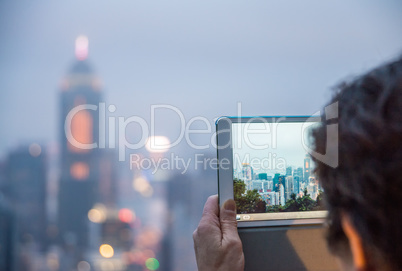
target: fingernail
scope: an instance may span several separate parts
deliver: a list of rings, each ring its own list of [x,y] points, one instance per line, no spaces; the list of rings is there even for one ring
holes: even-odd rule
[[[229,199],[225,201],[223,207],[226,210],[235,211],[236,209],[236,205],[234,200],[233,199]]]

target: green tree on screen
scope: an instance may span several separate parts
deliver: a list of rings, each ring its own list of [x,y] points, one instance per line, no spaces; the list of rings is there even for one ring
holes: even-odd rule
[[[252,190],[246,190],[246,186],[243,181],[238,179],[234,179],[233,186],[234,184],[234,200],[236,201],[237,213],[259,213],[266,212],[266,202],[261,199],[260,195],[256,189]]]
[[[261,199],[259,192],[255,189],[246,191],[246,186],[244,181],[238,179],[234,179],[233,186],[234,184],[234,199],[236,202],[237,209],[237,213],[262,213],[266,212],[270,213],[285,212],[314,211],[321,210],[325,210],[323,196],[323,191],[319,190],[316,200],[313,200],[308,192],[307,187],[303,191],[303,196],[299,197],[298,198],[296,194],[292,193],[289,198],[284,205],[275,205],[267,206],[265,201]]]
[[[289,212],[310,211],[325,210],[324,206],[323,205],[323,194],[321,190],[320,190],[318,195],[317,196],[317,200],[313,200],[308,192],[306,187],[303,192],[303,196],[297,198],[297,195],[293,193],[291,194],[290,199],[287,200],[284,206],[279,205],[269,206],[267,208],[267,212]]]

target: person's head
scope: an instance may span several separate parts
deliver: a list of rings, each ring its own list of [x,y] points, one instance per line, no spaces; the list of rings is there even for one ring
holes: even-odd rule
[[[339,165],[334,168],[313,157],[316,167],[316,174],[323,187],[328,210],[328,228],[327,239],[330,251],[346,260],[352,260],[358,269],[373,270],[402,270],[402,57],[398,60],[380,67],[348,83],[344,83],[338,87],[335,95],[329,104],[338,103],[338,139],[327,134],[326,125],[334,124],[334,118],[326,121],[324,115],[322,124],[312,132],[314,148],[316,152],[324,154],[326,149],[327,140],[338,140],[339,156]]]

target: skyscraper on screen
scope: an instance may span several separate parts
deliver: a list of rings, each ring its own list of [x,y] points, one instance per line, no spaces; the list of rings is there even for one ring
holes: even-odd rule
[[[307,153],[304,159],[304,181],[307,182],[309,181],[309,178],[311,174],[310,169],[311,171],[310,167],[311,168],[310,164],[311,160],[308,154]]]

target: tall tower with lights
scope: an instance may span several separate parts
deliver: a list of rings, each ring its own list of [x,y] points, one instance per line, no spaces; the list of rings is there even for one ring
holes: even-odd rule
[[[59,208],[58,215],[60,240],[62,244],[72,246],[82,251],[88,247],[89,233],[88,212],[99,199],[101,154],[100,150],[91,144],[99,142],[99,104],[102,98],[99,81],[93,72],[87,60],[88,52],[88,38],[80,35],[76,40],[76,45],[75,49],[76,59],[70,70],[63,81],[61,88],[60,101],[60,124],[59,128],[60,134],[61,157],[60,161],[61,173],[59,191]]]
[[[308,183],[310,175],[311,175],[311,168],[310,164],[311,160],[309,155],[307,153],[304,159],[304,181]]]

